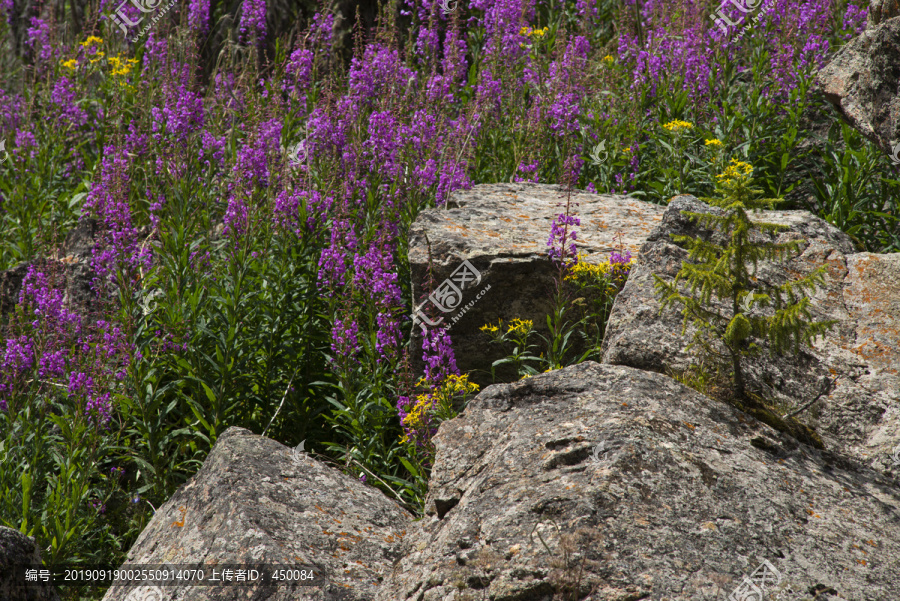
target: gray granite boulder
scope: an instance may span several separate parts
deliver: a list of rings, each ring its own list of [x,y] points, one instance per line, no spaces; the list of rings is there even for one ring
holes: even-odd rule
[[[375,597],[376,601],[532,601],[721,600],[733,592],[758,590],[766,596],[737,596],[741,599],[837,599],[877,601],[900,598],[900,490],[877,473],[806,446],[727,405],[711,400],[666,376],[625,367],[588,362],[509,384],[492,385],[472,400],[461,416],[442,424],[435,439],[437,455],[430,482],[425,518],[410,531],[411,552],[402,558]]]
[[[130,550],[123,568],[145,565],[169,565],[176,570],[189,564],[206,563],[208,575],[213,565],[257,565],[313,568],[315,586],[294,585],[241,587],[230,585],[194,586],[189,582],[160,588],[162,597],[156,601],[225,601],[250,598],[277,601],[369,601],[396,560],[402,555],[412,516],[378,491],[307,455],[240,428],[232,427],[220,436],[200,471],[163,504]],[[111,586],[104,601],[124,601],[135,587]]]
[[[823,265],[827,268],[824,285],[811,298],[811,312],[815,320],[833,319],[839,321],[825,338],[819,338],[814,347],[801,348],[800,355],[771,358],[767,353],[748,361],[747,380],[751,389],[783,405],[785,413],[799,408],[816,397],[824,388],[827,381],[837,377],[836,386],[799,416],[818,432],[827,447],[845,453],[876,468],[900,472],[900,466],[892,460],[893,451],[900,443],[900,254],[857,253],[849,238],[831,225],[804,211],[765,211],[759,219],[789,225],[790,230],[778,236],[804,240],[802,254],[783,265],[761,264],[757,275],[762,281],[781,284],[790,276],[807,274]],[[670,308],[660,315],[653,274],[671,282],[688,252],[670,240],[670,233],[706,237],[712,234],[681,215],[681,211],[719,211],[685,194],[672,200],[658,229],[651,234],[641,252],[641,257],[612,309],[603,344],[603,362],[664,373],[684,371],[697,359],[684,351],[692,335],[691,329],[682,337],[680,309]]]
[[[0,525],[0,598],[4,601],[59,601],[59,597],[52,586],[42,584],[40,580],[35,584],[25,585],[25,569],[41,569],[43,566],[39,550],[33,538],[25,536],[16,530]]]
[[[508,322],[515,318],[530,319],[541,332],[546,332],[546,315],[551,311],[556,269],[548,257],[548,245],[553,219],[566,210],[567,196],[561,186],[529,183],[478,185],[469,190],[455,190],[445,207],[421,211],[410,230],[409,256],[414,298],[417,305],[432,311],[429,319],[440,322],[435,327],[451,326],[449,331],[460,371],[483,370],[472,377],[477,383],[488,384],[491,363],[505,356],[507,351],[489,343],[490,337],[478,329],[486,323]],[[572,214],[580,218],[576,246],[590,264],[605,261],[618,244],[636,255],[646,237],[660,220],[665,208],[625,196],[596,195],[575,190],[570,197]],[[459,303],[445,313],[430,306],[425,288],[430,253],[434,292],[451,276],[458,278],[460,269],[472,273],[465,261],[478,273],[478,278],[465,282]],[[414,368],[421,372],[422,326],[413,328]],[[508,373],[499,372],[500,379],[512,379]]]
[[[876,0],[869,6],[867,30],[841,48],[829,64],[818,73],[816,86],[847,120],[853,126],[885,151],[896,155],[894,149],[900,142],[900,2],[896,0]]]

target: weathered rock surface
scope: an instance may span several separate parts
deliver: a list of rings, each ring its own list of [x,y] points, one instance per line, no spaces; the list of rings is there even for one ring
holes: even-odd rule
[[[317,586],[239,588],[231,586],[168,586],[162,589],[172,599],[184,601],[249,599],[279,601],[371,600],[382,579],[402,553],[412,516],[380,492],[302,453],[298,455],[277,442],[234,426],[220,436],[200,471],[161,506],[131,549],[123,568],[137,564],[169,564],[175,567],[186,564],[258,564],[315,567]],[[111,587],[104,601],[123,601],[134,588]]]
[[[869,6],[867,29],[861,34],[843,47],[826,67],[819,72],[816,86],[823,91],[826,97],[854,127],[887,152],[892,152],[893,145],[900,142],[900,17],[900,2],[896,0],[876,0]]]
[[[567,599],[591,601],[724,599],[766,560],[772,565],[766,600],[783,591],[782,599],[811,599],[817,591],[834,591],[816,598],[885,601],[900,597],[900,490],[871,470],[846,466],[724,404],[712,400],[660,374],[589,362],[509,384],[490,386],[471,401],[462,415],[442,424],[436,437],[437,456],[428,493],[425,519],[411,531],[411,553],[403,557],[375,597],[376,601],[452,601],[456,600],[529,601]]]
[[[507,322],[514,318],[531,319],[540,331],[546,331],[545,319],[552,306],[551,298],[556,269],[548,258],[548,242],[553,219],[565,210],[567,198],[564,189],[555,185],[518,183],[514,184],[485,184],[454,192],[446,207],[422,211],[410,229],[409,259],[412,273],[413,298],[420,302],[428,269],[430,245],[435,291],[466,260],[480,273],[481,281],[462,290],[462,301],[447,312],[434,311],[443,318],[438,327],[447,325],[470,303],[475,302],[450,328],[458,368],[463,372],[474,369],[489,370],[492,361],[506,356],[508,351],[489,344],[490,336],[478,330],[482,325],[502,319]],[[661,218],[665,208],[624,196],[597,195],[576,191],[571,196],[571,214],[580,217],[576,243],[578,250],[587,254],[586,262],[598,263],[606,260],[618,243],[636,255],[644,240]],[[414,329],[413,348],[421,349],[421,327]],[[472,378],[479,383],[490,383],[489,373]],[[421,372],[421,352],[416,352],[413,358]],[[491,286],[481,298],[475,299],[487,286]]]
[[[811,312],[815,320],[836,319],[839,323],[812,348],[802,349],[800,355],[771,359],[767,353],[748,362],[747,384],[768,398],[782,401],[788,409],[794,410],[819,395],[827,378],[837,377],[836,387],[800,416],[822,436],[828,448],[845,453],[878,469],[900,470],[891,459],[892,450],[900,443],[900,254],[856,253],[848,237],[827,223],[804,211],[765,211],[759,219],[792,226],[790,230],[778,236],[806,240],[802,254],[783,266],[762,263],[757,274],[761,281],[780,284],[790,275],[806,275],[823,264],[827,268],[825,283],[811,298]],[[680,308],[669,308],[660,316],[653,273],[671,282],[688,252],[671,241],[669,234],[709,237],[711,233],[682,216],[680,210],[719,211],[686,194],[672,200],[658,229],[651,234],[641,252],[641,256],[612,310],[603,344],[603,362],[660,372],[685,370],[695,359],[684,351],[693,333],[691,329],[682,337]]]
[[[32,265],[65,288],[64,302],[70,307],[77,307],[84,316],[89,317],[98,306],[97,295],[91,290],[91,283],[95,275],[90,266],[91,255],[98,229],[97,220],[89,219],[81,222],[67,234],[65,241],[54,257],[37,259],[31,263],[22,263],[11,269],[0,272],[0,316],[10,313],[18,302],[23,281]]]
[[[53,587],[41,584],[24,586],[24,568],[38,568],[43,565],[39,550],[33,538],[28,537],[13,529],[0,525],[0,598],[4,601],[59,601],[59,597]]]

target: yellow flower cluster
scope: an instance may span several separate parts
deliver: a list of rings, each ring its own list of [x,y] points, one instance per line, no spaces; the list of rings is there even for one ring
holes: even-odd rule
[[[693,124],[685,121],[673,120],[663,125],[663,128],[669,131],[678,132],[682,130],[689,129],[693,129]]]
[[[513,333],[513,332],[521,334],[526,335],[530,332],[533,326],[533,320],[523,320],[516,317],[511,323],[508,328],[507,333]]]
[[[480,389],[477,384],[468,381],[468,375],[452,375],[447,376],[438,388],[432,394],[424,393],[416,396],[416,402],[412,409],[404,418],[402,423],[410,429],[419,430],[427,426],[426,417],[430,409],[441,400],[449,400],[458,395],[476,392]],[[421,378],[417,383],[418,387],[425,384],[425,379]],[[403,435],[401,442],[408,442],[408,435]]]
[[[615,58],[611,55],[607,55],[600,59],[607,63],[607,65],[611,65],[615,62]]]
[[[709,139],[711,140],[707,140],[703,143],[707,146],[713,146],[720,147],[722,146],[722,142],[720,140],[716,139]]]
[[[608,273],[610,267],[609,263],[593,264],[585,262],[584,259],[587,256],[583,253],[578,253],[578,262],[570,268],[569,272],[564,279],[569,280],[579,280],[583,281],[600,278]]]
[[[63,67],[65,67],[73,71],[76,69],[77,65],[77,60],[73,58],[67,61],[64,61],[61,63]]]
[[[412,429],[421,429],[425,424],[425,417],[429,409],[434,403],[433,396],[426,394],[421,394],[416,396],[416,403],[411,411],[403,418],[403,424]],[[408,442],[408,436],[404,436],[402,442]]]
[[[103,39],[95,36],[90,36],[83,42],[79,44],[86,49],[94,45],[99,45],[103,43]]]
[[[527,335],[531,330],[533,326],[533,320],[523,320],[516,317],[508,326],[507,333],[517,333]],[[503,320],[498,320],[498,326],[490,324],[486,324],[480,327],[480,331],[487,332],[491,334],[498,332],[503,326]]]
[[[529,27],[522,27],[520,30],[520,35],[531,37],[542,37],[546,34],[549,29],[548,27],[541,29],[533,29]]]
[[[438,394],[451,396],[459,394],[465,394],[478,391],[479,385],[468,381],[468,375],[459,376],[451,374],[444,380]]]
[[[118,56],[108,58],[109,65],[113,68],[112,75],[116,76],[123,75],[121,76],[128,75],[133,67],[138,63],[138,60],[132,58],[122,59]]]
[[[731,163],[722,174],[717,175],[717,177],[722,183],[747,177],[752,173],[753,167],[749,163],[738,161],[732,157]]]
[[[594,285],[605,282],[607,286],[605,291],[609,294],[615,294],[624,282],[635,262],[634,257],[626,263],[612,263],[608,261],[598,264],[591,264],[584,261],[584,255],[579,253],[579,259],[566,276],[565,280],[573,280],[582,285]]]

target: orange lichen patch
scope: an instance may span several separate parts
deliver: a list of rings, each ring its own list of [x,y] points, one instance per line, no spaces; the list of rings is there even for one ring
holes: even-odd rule
[[[685,421],[683,423],[689,428],[692,430],[695,429],[695,426]]]
[[[866,566],[867,564],[866,560],[864,560],[856,559],[857,563],[862,564],[860,565]]]
[[[180,528],[184,526],[185,521],[186,507],[182,506],[178,508],[181,513],[181,517],[180,521],[173,521],[171,526]]]
[[[869,544],[874,547],[877,547],[877,544],[872,540],[867,540],[869,541],[864,541],[868,544]]]
[[[874,359],[884,359],[890,362],[897,353],[897,346],[892,347],[875,340],[869,339],[852,349],[854,353],[870,362]],[[895,372],[897,370],[888,370]]]

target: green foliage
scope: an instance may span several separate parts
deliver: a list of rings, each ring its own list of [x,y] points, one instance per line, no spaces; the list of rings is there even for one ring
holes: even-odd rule
[[[693,221],[720,234],[727,241],[723,244],[701,237],[672,235],[674,242],[687,246],[689,257],[671,284],[654,274],[656,289],[662,299],[661,310],[675,304],[683,306],[683,334],[691,323],[696,329],[690,348],[698,348],[708,354],[715,354],[714,341],[724,345],[732,366],[734,391],[738,398],[746,398],[742,361],[760,350],[752,338],[767,339],[771,353],[798,352],[800,343],[809,344],[833,325],[834,321],[812,322],[809,310],[809,298],[805,295],[824,282],[824,266],[803,277],[778,285],[766,284],[755,277],[760,261],[782,261],[800,252],[801,241],[772,242],[772,236],[788,226],[751,220],[747,210],[772,208],[777,199],[758,198],[762,191],[751,186],[752,166],[735,160],[719,178],[722,198],[704,198],[707,203],[724,210],[719,214],[682,211]],[[773,314],[767,316],[751,310],[754,306],[761,308],[773,307]],[[727,308],[724,314],[713,298],[724,302]],[[683,293],[683,281],[689,285],[689,290]]]
[[[818,171],[812,175],[812,203],[803,195],[806,208],[861,242],[869,252],[900,252],[900,177],[889,178],[884,175],[891,167],[887,156],[846,123],[835,121],[829,129],[828,140],[820,147],[816,147],[810,152],[820,161]]]
[[[616,251],[614,260],[597,264],[587,263],[583,255],[560,272],[557,284],[555,300],[551,313],[546,316],[547,335],[535,331],[533,321],[516,318],[505,326],[501,319],[497,326],[487,324],[479,328],[491,337],[491,343],[511,348],[510,354],[492,363],[492,377],[496,382],[496,367],[512,364],[519,378],[527,377],[549,371],[584,362],[599,355],[607,321],[616,296],[624,286],[633,264],[629,253],[624,257]],[[540,341],[536,344],[529,342],[533,335]]]

